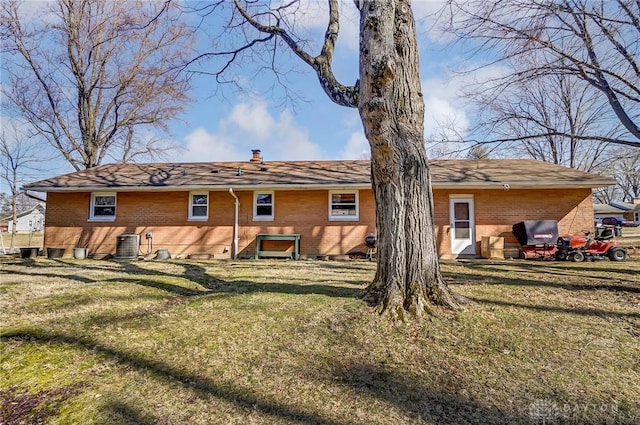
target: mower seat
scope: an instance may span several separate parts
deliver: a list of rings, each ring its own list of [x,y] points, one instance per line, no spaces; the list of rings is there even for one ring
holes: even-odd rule
[[[599,235],[597,235],[595,239],[598,241],[602,241],[612,239],[614,236],[614,232],[613,228],[606,228],[601,231]]]

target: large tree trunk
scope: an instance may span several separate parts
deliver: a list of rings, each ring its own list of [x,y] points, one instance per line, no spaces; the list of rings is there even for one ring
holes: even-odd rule
[[[365,1],[361,9],[360,95],[358,108],[371,149],[372,182],[376,206],[378,241],[377,274],[367,289],[368,300],[393,317],[402,319],[407,311],[419,316],[433,305],[456,307],[457,303],[441,276],[436,245],[431,184],[424,140],[424,104],[421,89],[415,26],[409,0],[382,0],[378,1]]]
[[[234,0],[235,6],[245,20],[259,32],[281,37],[296,55],[315,70],[326,93],[336,104],[358,108],[371,149],[371,174],[376,207],[378,238],[378,268],[374,280],[367,289],[367,297],[380,311],[402,319],[407,311],[419,316],[433,304],[454,308],[459,306],[441,276],[436,246],[431,185],[423,134],[424,104],[421,90],[415,25],[409,0],[359,0],[355,2],[360,10],[360,83],[350,88],[337,83],[330,66],[339,29],[338,0],[329,0],[329,19],[321,54],[315,57],[306,52],[286,30],[277,26],[262,24],[254,17],[265,13],[250,14],[241,4],[241,0]]]

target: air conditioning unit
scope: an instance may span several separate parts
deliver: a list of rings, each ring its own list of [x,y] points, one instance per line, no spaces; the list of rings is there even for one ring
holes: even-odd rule
[[[121,234],[116,237],[116,253],[114,258],[119,259],[137,259],[139,250],[140,242],[140,236],[137,234]]]

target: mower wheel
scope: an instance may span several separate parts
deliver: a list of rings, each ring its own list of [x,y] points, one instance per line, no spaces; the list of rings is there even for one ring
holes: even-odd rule
[[[555,253],[555,259],[559,261],[565,261],[567,258],[567,253],[564,251],[559,251]]]
[[[608,255],[609,259],[612,261],[622,261],[626,260],[627,256],[627,252],[623,248],[617,247],[609,250]]]
[[[573,262],[580,262],[584,261],[585,257],[584,253],[583,253],[580,251],[575,251],[570,254],[569,255],[569,260]]]

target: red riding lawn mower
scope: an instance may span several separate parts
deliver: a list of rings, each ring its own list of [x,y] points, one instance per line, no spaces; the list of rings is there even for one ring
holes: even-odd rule
[[[524,221],[513,225],[513,233],[521,246],[520,257],[527,259],[545,259],[568,260],[575,262],[601,260],[608,258],[612,261],[624,261],[628,257],[625,249],[619,246],[618,242],[610,241],[614,235],[613,229],[609,228],[592,239],[590,231],[580,235],[569,235],[558,237],[557,220],[537,220],[535,221]]]
[[[585,231],[583,235],[571,235],[559,237],[557,245],[558,249],[554,256],[558,260],[569,260],[575,262],[602,260],[607,258],[612,261],[623,261],[627,259],[627,251],[622,247],[620,247],[618,242],[611,241],[614,235],[613,229],[606,229],[606,231],[595,237],[591,237],[591,232]]]
[[[531,220],[517,223],[512,226],[513,233],[521,246],[519,254],[520,258],[527,259],[540,259],[551,260],[555,258],[555,255],[558,251],[557,245],[558,235],[557,221],[553,220]]]

